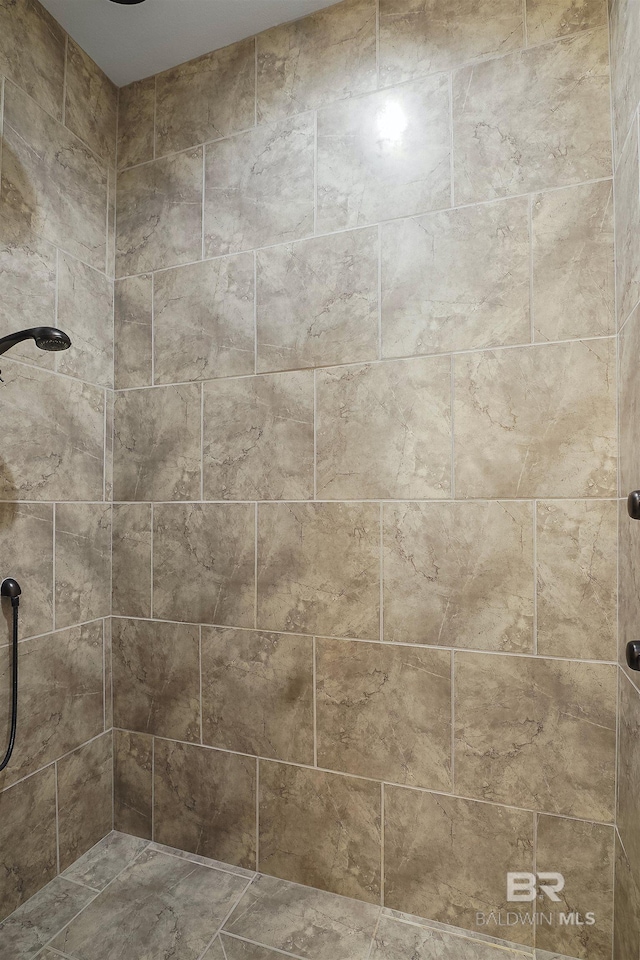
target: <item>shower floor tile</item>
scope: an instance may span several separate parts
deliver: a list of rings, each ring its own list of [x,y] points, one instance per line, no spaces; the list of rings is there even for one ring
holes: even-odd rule
[[[0,924],[0,958],[8,960],[219,960],[374,960],[534,960],[533,952],[524,948],[354,900],[269,877],[113,832]]]

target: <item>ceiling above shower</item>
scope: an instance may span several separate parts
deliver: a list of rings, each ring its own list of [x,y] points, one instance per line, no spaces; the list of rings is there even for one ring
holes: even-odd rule
[[[43,5],[118,86],[143,78],[281,23],[298,18],[331,4],[331,0],[151,0],[135,5],[120,5],[107,0],[42,0]]]

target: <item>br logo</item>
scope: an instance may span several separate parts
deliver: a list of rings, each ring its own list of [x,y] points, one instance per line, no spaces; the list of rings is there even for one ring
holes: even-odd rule
[[[563,875],[556,872],[541,872],[536,875],[532,873],[511,873],[507,873],[507,898],[509,902],[531,902],[536,899],[538,888],[551,900],[555,902],[560,902],[559,892],[564,888],[565,882]]]

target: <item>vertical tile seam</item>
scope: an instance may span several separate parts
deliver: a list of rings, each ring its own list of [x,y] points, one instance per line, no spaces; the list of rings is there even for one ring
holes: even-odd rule
[[[377,352],[379,361],[383,360],[383,341],[382,318],[382,223],[378,221],[377,225],[377,312],[378,334]]]
[[[151,838],[152,842],[155,841],[155,837],[156,833],[155,826],[156,805],[155,802],[155,750],[155,735],[152,735],[152,741],[151,772],[152,776],[151,789]]]
[[[56,605],[56,525],[57,503],[52,503],[52,535],[53,539],[52,560],[52,609],[53,631],[57,630],[56,623],[56,615],[57,617]]]
[[[65,41],[64,58],[63,75],[62,98],[61,122],[66,128],[66,105],[68,64],[69,46],[69,35],[65,32]]]
[[[201,381],[199,385],[200,401],[200,481],[199,486],[200,498],[200,502],[204,501],[204,382]]]
[[[533,527],[532,531],[533,561],[533,622],[532,626],[533,652],[534,656],[538,656],[538,556],[537,543],[538,501],[533,499],[532,521]]]
[[[255,868],[257,873],[259,870],[259,856],[260,832],[259,809],[260,787],[260,760],[257,756],[255,760],[256,766],[255,808]]]
[[[450,652],[450,683],[451,687],[450,694],[450,722],[451,726],[450,741],[450,747],[451,757],[450,761],[451,773],[451,792],[455,796],[455,748],[456,744],[455,735],[455,652],[452,648]]]
[[[201,623],[198,627],[199,653],[199,722],[200,744],[203,745],[203,694],[202,671],[202,626]]]
[[[449,111],[449,131],[450,153],[450,161],[449,165],[450,171],[450,207],[453,208],[455,203],[454,171],[454,121],[453,98],[453,75],[454,71],[450,70],[448,74],[448,89]]]
[[[318,236],[318,110],[313,110],[314,122],[314,138],[313,161],[313,186],[314,200],[313,223],[313,236]]]
[[[257,270],[257,251],[255,248],[253,251],[253,322],[254,344],[254,375],[258,375],[258,293]]]
[[[376,84],[375,89],[380,91],[380,0],[375,0],[375,38],[376,48],[375,52],[376,62]]]
[[[258,541],[259,519],[258,513],[259,511],[259,505],[257,500],[254,505],[254,619],[254,629],[258,630]]]
[[[380,642],[384,642],[384,504],[380,500],[379,507],[379,636]]]
[[[318,748],[317,725],[317,639],[314,635],[312,638],[312,678],[313,692],[312,711],[313,715],[312,719],[313,723],[313,767],[318,768]]]
[[[150,615],[149,619],[154,619],[154,502],[150,502],[150,509],[150,576]]]
[[[58,779],[58,759],[54,763],[54,776],[55,798],[55,825],[56,847],[56,875],[60,875],[60,848],[59,825],[59,802]]]
[[[534,194],[529,194],[528,199],[528,257],[529,279],[529,314],[530,336],[531,344],[535,344],[536,340],[535,325],[534,284],[534,249],[533,212]]]
[[[202,181],[201,190],[202,194],[201,201],[201,260],[205,261],[205,203],[206,181],[206,146],[202,144]]]
[[[380,876],[380,906],[384,908],[385,896],[384,897],[385,890],[385,784],[383,780],[380,784]]]

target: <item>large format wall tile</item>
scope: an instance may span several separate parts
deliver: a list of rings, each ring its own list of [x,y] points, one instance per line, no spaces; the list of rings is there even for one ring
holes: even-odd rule
[[[115,404],[114,465],[114,499],[118,501],[129,500],[165,500],[196,499],[200,493],[201,451],[201,386],[188,384],[122,392],[117,395]]]
[[[373,504],[318,503],[314,504],[261,504],[258,509],[258,602],[257,625],[263,629],[376,639],[379,635],[379,507]]]
[[[547,871],[560,872],[564,879],[564,887],[560,894],[560,902],[543,901],[542,910],[553,918],[551,924],[540,923],[536,930],[536,948],[569,957],[610,957],[612,937],[613,898],[614,826],[547,816],[538,816],[536,838],[536,869],[539,874]],[[561,923],[561,914],[576,912],[583,918],[590,912],[595,915],[595,924],[581,926]]]
[[[111,504],[98,504],[62,503],[56,505],[55,558],[55,612],[57,628],[108,616],[111,611]]]
[[[113,767],[112,732],[108,733],[63,758],[57,763],[57,792],[60,870],[68,867],[112,830],[113,802],[112,773]]]
[[[617,824],[621,839],[628,857],[635,883],[640,888],[640,826],[637,815],[638,794],[640,793],[640,694],[627,677],[621,672],[620,679],[619,714],[618,779],[617,814]]]
[[[73,39],[69,38],[68,44],[65,83],[65,125],[91,148],[99,156],[113,163],[115,161],[117,108],[118,95],[117,88],[96,64],[78,45]]]
[[[451,752],[451,653],[339,640],[317,639],[316,644],[318,766],[376,779],[443,790],[452,789]]]
[[[142,275],[116,281],[114,287],[114,381],[116,389],[122,389],[152,385],[152,284],[153,280],[151,275]]]
[[[607,0],[560,0],[526,0],[526,23],[528,44],[532,45],[587,29],[606,26],[607,22]]]
[[[123,168],[152,160],[154,156],[154,133],[155,77],[150,77],[130,84],[119,89],[118,115],[118,136],[117,145],[118,167]]]
[[[380,785],[372,782],[288,765],[260,761],[259,869],[274,876],[374,903],[379,903],[381,887],[380,869],[381,811]]]
[[[255,39],[246,39],[160,73],[156,77],[155,147],[157,156],[188,148],[254,126],[255,118]]]
[[[378,230],[374,227],[269,248],[257,252],[257,371],[299,368],[376,359],[378,354]]]
[[[57,355],[57,370],[62,373],[104,386],[112,386],[114,373],[113,350],[114,331],[113,320],[113,284],[104,274],[60,252],[58,260],[57,325],[68,334],[72,342],[72,348]]]
[[[118,730],[114,730],[114,830],[151,840],[152,836],[152,790],[153,742],[150,736]]]
[[[580,337],[600,336],[614,333],[616,329],[614,310],[613,201],[611,180],[541,194],[533,199],[533,307],[535,339],[552,341]]]
[[[55,769],[50,766],[0,794],[0,902],[1,906],[0,915],[3,919],[56,876],[57,870],[56,801]]]
[[[117,184],[117,203],[116,268],[118,277],[145,272],[201,259],[202,252],[202,210],[203,166],[202,147],[129,169],[119,174]]]
[[[71,254],[98,269],[104,269],[106,252],[107,168],[86,146],[64,127],[53,120],[18,88],[7,82],[5,86],[4,111],[4,138],[2,162],[2,199],[7,211],[35,233],[67,250]]]
[[[609,101],[608,40],[606,28],[577,34],[568,38],[458,70],[453,78],[453,101],[455,197],[457,203],[466,203],[609,176],[611,172]]]
[[[616,681],[614,665],[464,653],[455,653],[456,789],[467,796],[594,820],[612,821],[614,810]]]
[[[637,55],[636,41],[640,30],[640,4],[635,0],[616,0],[611,5],[610,17],[611,37],[612,100],[616,153],[619,156],[640,100],[640,66]]]
[[[197,626],[113,618],[112,650],[114,686],[114,723],[116,727],[182,740],[200,740],[199,635]]]
[[[185,266],[155,274],[154,279],[153,307],[155,370],[155,383],[172,383],[254,373],[254,265],[251,253]]]
[[[21,585],[23,592],[20,602],[20,639],[45,633],[53,629],[53,508],[51,504],[31,504],[1,503],[0,508],[0,553],[2,557],[3,575],[15,578]],[[10,618],[7,618],[6,626],[0,630],[0,643],[10,643]]]
[[[14,426],[20,424],[21,429],[9,429],[5,431],[0,459],[0,498],[10,500],[103,500],[104,438],[104,391],[96,387],[13,362],[4,357],[1,366],[4,382],[0,397],[0,411],[3,421]]]
[[[481,503],[415,504],[385,505],[383,530],[384,640],[514,652],[533,652],[534,581],[533,572],[533,513],[531,503]]]
[[[312,638],[229,629],[202,628],[202,702],[203,742],[219,748],[293,762],[312,764],[314,755],[313,734],[313,661]]]
[[[313,498],[314,456],[314,384],[312,371],[303,371],[206,383],[204,387],[203,464],[205,499],[256,500],[300,500]]]
[[[384,357],[435,353],[514,343],[524,343],[530,341],[529,298],[529,246],[527,201],[525,198],[437,213],[415,219],[385,224],[382,228],[382,351]]]
[[[153,615],[165,619],[224,625],[254,627],[255,571],[255,508],[253,504],[208,504],[172,504],[156,505],[154,509],[153,550]]]
[[[318,201],[317,231],[324,232],[358,226],[379,220],[412,215],[449,206],[451,201],[449,94],[448,77],[441,75],[335,104],[318,111],[317,180]]]
[[[155,744],[154,805],[155,840],[180,849],[250,869],[255,867],[256,849],[256,760],[203,747],[157,740]]]
[[[422,792],[401,787],[385,787],[385,904],[392,908],[478,931],[476,913],[497,913],[515,907],[506,902],[506,871],[533,871],[534,815],[525,811]],[[509,939],[531,943],[532,928],[525,925],[509,926]],[[505,929],[490,922],[482,927],[482,933],[502,937]]]
[[[462,0],[453,5],[444,0],[380,0],[380,78],[383,85],[396,83],[416,77],[445,70],[476,58],[520,48],[523,44],[524,21],[522,4],[517,0]]]
[[[112,592],[113,614],[117,616],[151,617],[151,505],[142,503],[123,504],[113,504],[112,543]]]
[[[618,314],[618,321],[621,326],[637,304],[640,297],[640,245],[637,240],[640,229],[640,187],[639,132],[638,127],[634,125],[624,145],[615,176],[616,267],[616,283]]]
[[[314,200],[314,124],[312,115],[307,114],[278,124],[263,125],[253,130],[207,145],[205,156],[204,255],[211,257],[275,243],[299,239],[313,232]]]
[[[316,380],[317,497],[332,499],[390,498],[394,499],[447,498],[451,489],[451,368],[449,358],[428,358],[319,371]]]
[[[52,116],[59,120],[62,116],[66,34],[57,22],[37,0],[4,0],[0,6],[0,72],[17,84],[39,103]]]
[[[455,469],[456,495],[463,497],[604,497],[616,495],[615,356],[615,341],[610,339],[552,345],[541,345],[455,357]]]
[[[99,622],[65,630],[24,642],[20,647],[19,689],[20,729],[11,763],[0,776],[0,787],[5,786],[35,771],[100,733],[104,728],[103,691],[103,624]],[[10,671],[9,647],[0,650],[1,673],[0,680],[0,698],[2,722],[2,743],[8,742]]]
[[[620,842],[619,836],[616,831],[615,844],[615,877],[614,900],[614,938],[613,947],[615,960],[635,960],[640,954],[640,891],[634,879],[629,859]]]
[[[257,36],[257,108],[258,122],[278,120],[337,100],[376,89],[376,7],[375,0],[344,0],[339,4],[333,5],[291,23],[284,23]]]
[[[616,660],[617,505],[615,501],[540,501],[537,506],[537,652],[542,655],[602,660]]]

